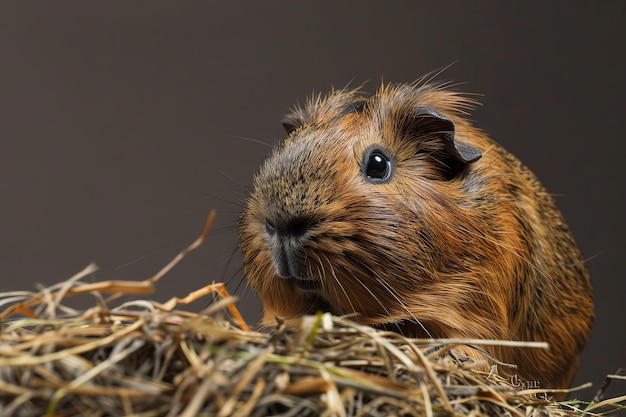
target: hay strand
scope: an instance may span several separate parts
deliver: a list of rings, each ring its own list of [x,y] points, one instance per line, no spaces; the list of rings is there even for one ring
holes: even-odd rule
[[[144,281],[122,281],[82,282],[96,271],[95,265],[89,265],[68,280],[34,292],[23,291],[0,293],[0,415],[8,417],[52,416],[56,417],[91,416],[183,417],[202,416],[329,416],[345,417],[386,416],[479,416],[485,415],[542,416],[599,415],[625,408],[626,396],[586,404],[579,402],[550,403],[544,390],[523,390],[496,373],[476,370],[476,360],[459,356],[456,347],[501,344],[531,348],[545,348],[545,344],[498,341],[445,339],[408,339],[398,334],[358,324],[347,318],[321,314],[305,317],[296,324],[279,323],[264,333],[252,331],[237,310],[234,297],[229,295],[221,283],[210,284],[179,298],[175,296],[163,303],[145,299],[134,299],[113,305],[122,296],[138,296],[153,290],[156,283],[190,252],[204,242],[214,218],[212,213],[199,239],[180,253],[157,274]],[[71,297],[87,293],[94,295],[95,304],[82,312],[70,306]],[[184,305],[206,297],[213,301],[202,313],[185,310]]]

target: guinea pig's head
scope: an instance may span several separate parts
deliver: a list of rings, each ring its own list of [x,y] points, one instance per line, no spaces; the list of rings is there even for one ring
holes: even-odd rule
[[[288,135],[265,162],[255,179],[240,221],[240,233],[245,275],[250,285],[259,293],[264,305],[266,322],[272,322],[275,316],[290,318],[319,311],[353,315],[362,322],[372,324],[411,320],[431,322],[441,319],[434,306],[459,305],[459,299],[472,290],[473,283],[462,277],[471,273],[464,261],[468,252],[467,227],[473,209],[463,206],[468,190],[465,178],[481,155],[481,150],[465,142],[454,118],[472,103],[457,94],[435,86],[397,85],[381,87],[375,95],[366,98],[359,90],[331,92],[328,96],[313,98],[284,119]]]

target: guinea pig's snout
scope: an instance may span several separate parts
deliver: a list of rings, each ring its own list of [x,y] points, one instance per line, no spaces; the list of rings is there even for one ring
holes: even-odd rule
[[[298,286],[304,289],[311,290],[317,288],[317,283],[313,280],[310,266],[308,265],[305,247],[308,240],[307,233],[309,230],[311,223],[306,217],[295,217],[284,221],[277,222],[266,219],[265,227],[270,241],[269,246],[276,273],[280,277],[286,279],[293,279]]]

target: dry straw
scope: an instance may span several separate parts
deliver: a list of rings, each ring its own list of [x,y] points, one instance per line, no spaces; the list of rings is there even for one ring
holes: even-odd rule
[[[250,330],[221,284],[209,285],[181,299],[175,297],[164,304],[143,299],[120,301],[153,291],[155,284],[190,251],[203,243],[213,221],[212,214],[201,236],[154,277],[141,282],[121,281],[89,282],[96,268],[93,264],[68,280],[35,292],[13,292],[0,294],[0,416],[119,416],[166,417],[235,416],[438,416],[464,415],[545,416],[598,415],[621,408],[626,396],[608,401],[551,403],[540,390],[526,389],[493,373],[472,369],[481,363],[458,355],[453,348],[461,344],[478,347],[488,343],[512,343],[480,340],[409,340],[397,334],[357,324],[349,319],[322,314],[305,317],[296,325],[277,324],[276,328],[261,333]],[[69,297],[89,293],[94,301],[92,308],[78,311],[68,306]],[[207,295],[215,301],[201,313],[186,311],[180,307]],[[526,348],[541,348],[540,344],[525,344]]]

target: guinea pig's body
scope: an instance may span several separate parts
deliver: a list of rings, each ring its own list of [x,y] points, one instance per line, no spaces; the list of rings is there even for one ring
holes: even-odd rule
[[[358,91],[332,91],[327,97],[312,99],[284,119],[289,135],[263,165],[245,205],[239,226],[246,278],[264,302],[264,323],[274,322],[275,317],[292,318],[325,310],[337,315],[352,314],[359,322],[393,328],[408,336],[499,339],[549,342],[550,350],[495,347],[486,349],[498,359],[519,365],[516,372],[521,379],[539,381],[544,388],[569,386],[577,368],[579,352],[588,337],[593,318],[592,288],[581,255],[563,219],[549,194],[526,167],[462,117],[473,102],[442,87],[416,84],[383,86],[370,98]]]

